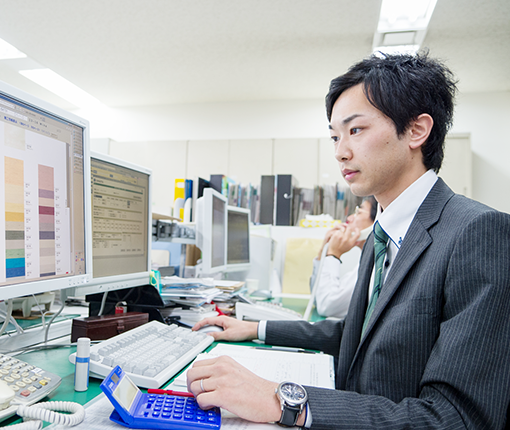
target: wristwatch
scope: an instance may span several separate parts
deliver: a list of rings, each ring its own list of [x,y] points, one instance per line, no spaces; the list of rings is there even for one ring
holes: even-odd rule
[[[308,398],[306,391],[301,385],[291,382],[283,382],[278,385],[275,391],[281,405],[282,414],[278,424],[287,427],[292,427],[296,425],[299,416],[303,410],[307,402]]]

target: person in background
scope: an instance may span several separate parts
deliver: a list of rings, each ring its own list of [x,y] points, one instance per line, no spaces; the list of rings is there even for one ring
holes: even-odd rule
[[[313,429],[388,429],[457,429],[498,430],[510,427],[510,216],[453,192],[438,175],[443,160],[445,137],[452,124],[456,83],[452,72],[441,62],[419,52],[415,55],[373,55],[355,64],[345,73],[332,81],[325,101],[335,153],[343,176],[356,196],[374,195],[379,207],[374,229],[363,248],[357,282],[345,320],[301,321],[242,321],[226,317],[207,318],[194,325],[194,331],[207,324],[220,326],[225,330],[210,334],[218,341],[263,340],[266,344],[316,349],[336,357],[335,390],[309,386],[303,387],[291,381],[281,384],[261,378],[226,356],[196,362],[187,374],[189,388],[202,408],[219,406],[249,421],[270,422]]]
[[[310,287],[314,288],[324,246],[328,243],[328,248],[321,272],[315,295],[315,304],[318,314],[326,317],[345,318],[356,282],[359,267],[359,263],[341,277],[340,274],[341,256],[356,246],[362,249],[366,240],[358,240],[360,232],[372,226],[377,213],[377,202],[373,196],[364,198],[360,206],[356,208],[355,212],[348,217],[345,223],[338,224],[327,232],[317,257],[313,262],[313,271],[310,281]]]

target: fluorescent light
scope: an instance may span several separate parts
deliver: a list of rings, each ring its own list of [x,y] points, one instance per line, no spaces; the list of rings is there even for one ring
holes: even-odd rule
[[[29,79],[61,97],[62,98],[81,108],[96,108],[105,106],[100,101],[50,69],[45,68],[43,69],[20,70],[19,73]]]
[[[19,58],[23,58],[28,57],[24,53],[20,51],[16,48],[2,39],[0,39],[0,60],[14,59]]]
[[[383,0],[381,7],[380,17],[378,27],[378,31],[419,29],[426,28],[429,22],[436,4],[437,0]]]
[[[400,53],[404,52],[409,53],[416,53],[419,49],[425,38],[429,22],[437,2],[437,0],[383,0],[382,2],[379,20],[377,30],[374,34],[373,45],[373,52],[382,51],[386,53]]]

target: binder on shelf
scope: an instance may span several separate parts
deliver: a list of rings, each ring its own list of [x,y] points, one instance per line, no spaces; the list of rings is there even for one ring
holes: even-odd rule
[[[260,196],[260,211],[259,220],[260,224],[273,224],[274,217],[275,187],[275,175],[261,175]]]
[[[293,226],[293,190],[296,185],[296,181],[292,175],[286,174],[277,174],[275,178],[275,196],[274,225],[283,226]]]
[[[210,181],[210,186],[218,192],[223,193],[225,177],[225,175],[221,174],[212,174],[211,173],[209,183]]]
[[[173,216],[180,219],[182,222],[184,214],[185,194],[185,178],[177,178],[175,180],[174,195],[174,199]]]
[[[202,196],[205,188],[211,187],[210,181],[207,180],[200,177],[195,177],[193,181],[192,202],[191,219],[192,223],[196,221],[196,200]]]

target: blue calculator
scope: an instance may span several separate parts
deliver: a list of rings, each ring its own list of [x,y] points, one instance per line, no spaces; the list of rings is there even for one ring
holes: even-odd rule
[[[170,429],[183,430],[194,429],[198,430],[215,429],[220,429],[221,423],[221,414],[219,408],[215,408],[208,410],[201,410],[194,397],[185,397],[142,393],[119,366],[116,366],[100,385],[102,390],[111,402],[115,408],[110,416],[111,420],[126,427],[140,429]]]

